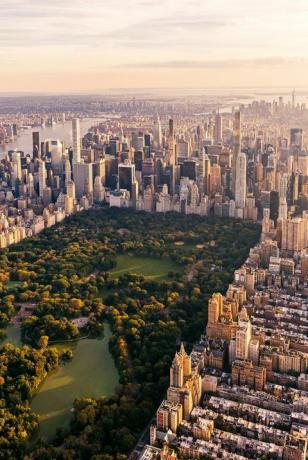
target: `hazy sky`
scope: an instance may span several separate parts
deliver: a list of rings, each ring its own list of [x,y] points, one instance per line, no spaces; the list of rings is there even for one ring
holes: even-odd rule
[[[0,91],[60,91],[97,90],[107,88],[149,87],[284,86],[307,86],[308,60],[308,0],[67,0],[1,0],[0,25]]]

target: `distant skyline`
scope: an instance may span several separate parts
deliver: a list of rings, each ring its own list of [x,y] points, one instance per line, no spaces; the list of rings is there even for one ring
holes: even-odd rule
[[[119,0],[55,0],[49,3],[43,3],[39,0],[2,0],[0,20],[0,57],[1,61],[0,92],[94,92],[110,88],[221,87],[298,87],[307,85],[308,59],[308,4],[307,0],[261,0],[256,1],[234,0],[128,0],[124,2]]]

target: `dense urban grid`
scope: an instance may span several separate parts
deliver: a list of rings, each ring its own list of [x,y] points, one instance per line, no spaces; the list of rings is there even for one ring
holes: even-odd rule
[[[257,220],[262,218],[265,209],[269,209],[271,220],[283,230],[283,249],[300,250],[306,246],[303,235],[306,222],[301,213],[307,209],[307,194],[308,157],[305,148],[305,132],[303,128],[308,121],[308,111],[304,105],[296,104],[296,94],[292,93],[292,102],[285,104],[282,97],[276,102],[253,102],[230,114],[217,111],[207,115],[195,113],[201,107],[179,101],[167,106],[173,117],[166,115],[166,107],[160,103],[133,100],[106,104],[108,111],[113,110],[113,114],[93,128],[81,139],[80,122],[75,113],[37,114],[2,116],[1,138],[4,143],[17,136],[20,126],[50,125],[72,119],[72,146],[65,146],[60,139],[40,139],[39,132],[33,130],[33,152],[9,151],[1,161],[1,222],[0,247],[5,247],[62,220],[65,216],[100,203],[120,207],[131,207],[149,212],[164,212],[173,211],[189,214],[224,216]],[[294,238],[295,227],[299,230]]]
[[[21,347],[8,343],[0,350],[1,394],[2,401],[1,414],[0,458],[24,458],[25,453],[31,454],[30,458],[84,459],[95,458],[123,460],[133,448],[141,432],[150,419],[167,388],[169,368],[180,339],[192,346],[203,330],[207,314],[207,302],[210,295],[220,289],[225,289],[232,280],[232,271],[243,262],[251,246],[260,238],[260,227],[252,222],[233,219],[209,218],[171,213],[160,215],[153,213],[137,213],[127,209],[106,208],[77,213],[66,221],[46,230],[39,235],[2,250],[0,260],[2,300],[1,305],[0,327],[5,328],[9,322],[20,326],[25,346]],[[48,436],[49,441],[55,438],[53,444],[38,441],[41,422],[29,404],[41,390],[46,400],[52,398],[52,392],[44,391],[44,383],[54,374],[70,365],[62,363],[79,360],[68,348],[71,341],[83,342],[88,336],[98,346],[96,339],[101,333],[108,320],[112,331],[110,349],[118,368],[118,378],[109,398],[103,390],[95,399],[86,385],[83,393],[72,398],[68,395],[73,416],[70,430],[62,429]],[[67,383],[61,376],[57,383],[57,394],[60,399]],[[89,379],[97,378],[97,369],[92,368]],[[98,366],[104,367],[104,355],[98,360]],[[102,378],[107,379],[111,369],[107,367]],[[53,405],[47,416],[54,417]],[[85,359],[90,363],[94,357],[90,354]],[[196,266],[199,274],[193,277]],[[79,374],[75,378],[84,378]]]
[[[62,114],[60,102],[34,101],[31,112],[17,111],[0,114],[0,138],[4,147],[31,125],[32,152],[11,150],[3,154],[0,167],[1,233],[3,293],[9,294],[5,287],[8,279],[27,283],[12,291],[14,299],[5,296],[2,308],[2,324],[16,317],[16,299],[21,308],[27,300],[35,306],[21,318],[23,336],[40,367],[37,383],[20,389],[23,403],[17,413],[24,427],[6,447],[13,459],[24,438],[31,436],[37,427],[37,419],[28,410],[26,402],[45,375],[71,356],[57,353],[48,347],[48,341],[76,338],[83,330],[90,334],[100,333],[104,320],[109,319],[113,333],[111,346],[120,374],[121,388],[112,400],[77,400],[69,438],[60,433],[54,445],[35,445],[29,458],[70,458],[121,459],[130,453],[133,460],[219,459],[305,460],[307,456],[308,416],[308,302],[308,166],[307,139],[308,111],[305,105],[297,103],[295,90],[290,101],[255,101],[227,111],[223,103],[203,105],[197,100],[176,99],[171,101],[128,98],[95,102],[95,98],[86,99],[74,110],[74,99],[66,102],[68,109]],[[122,254],[173,260],[176,264],[167,281],[155,282],[133,274],[110,278],[109,272],[116,264],[116,255]],[[58,139],[41,139],[38,126],[68,122],[72,124],[72,146]],[[102,117],[85,134],[81,134],[81,120],[85,117]],[[4,390],[8,414],[12,414],[12,387]],[[20,360],[19,352],[5,348],[5,362],[10,362],[10,353]],[[103,305],[96,296],[100,289],[104,291]],[[169,387],[165,379],[170,367]],[[259,240],[259,223],[263,231]]]
[[[170,384],[167,393],[157,412],[156,423],[150,426],[150,446],[145,446],[138,458],[142,459],[211,458],[242,459],[253,458],[270,459],[305,460],[307,453],[307,425],[308,391],[307,307],[308,256],[306,251],[290,254],[280,251],[275,237],[279,232],[269,225],[270,219],[266,215],[263,220],[263,229],[261,242],[251,249],[249,256],[241,268],[235,271],[233,283],[229,285],[226,294],[216,293],[209,300],[206,332],[188,356],[183,345],[175,356],[170,371]],[[165,445],[162,449],[152,446]]]

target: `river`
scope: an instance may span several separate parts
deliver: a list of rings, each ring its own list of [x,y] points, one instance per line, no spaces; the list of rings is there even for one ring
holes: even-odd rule
[[[72,130],[71,121],[67,121],[62,124],[57,124],[52,126],[38,127],[26,129],[22,131],[15,141],[9,144],[0,145],[0,155],[2,156],[4,152],[15,149],[23,151],[27,154],[29,153],[31,154],[33,149],[32,138],[32,132],[34,131],[39,132],[40,137],[40,141],[44,141],[46,139],[60,140],[63,141],[66,147],[72,146]],[[81,136],[87,133],[90,127],[98,123],[105,118],[87,118],[80,120],[80,128]]]
[[[49,374],[32,400],[31,405],[31,409],[40,416],[40,426],[37,435],[49,439],[55,435],[57,428],[64,428],[68,427],[72,416],[72,411],[73,403],[75,398],[89,397],[98,398],[104,396],[110,396],[113,392],[115,387],[118,383],[118,373],[108,347],[109,340],[111,336],[111,332],[108,324],[105,324],[103,337],[98,339],[86,339],[73,343],[65,344],[56,347],[63,349],[71,349],[74,355],[73,359],[50,374]]]

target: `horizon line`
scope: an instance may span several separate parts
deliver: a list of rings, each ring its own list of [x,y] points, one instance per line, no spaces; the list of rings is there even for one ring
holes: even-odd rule
[[[151,86],[147,87],[113,87],[90,90],[92,89],[84,90],[68,91],[64,90],[58,91],[49,90],[27,91],[0,91],[0,97],[18,97],[18,95],[23,96],[46,96],[55,95],[68,96],[75,95],[94,96],[103,94],[108,96],[108,92],[131,92],[129,93],[144,91],[178,91],[176,90],[195,91],[228,90],[266,90],[277,90],[281,89],[293,91],[304,89],[308,90],[308,85],[296,85],[295,90],[293,85],[288,86],[282,85],[270,86],[266,85],[256,86],[252,85],[242,86],[244,85],[234,86],[230,86],[210,86],[206,87],[180,86],[175,86],[155,87]]]

